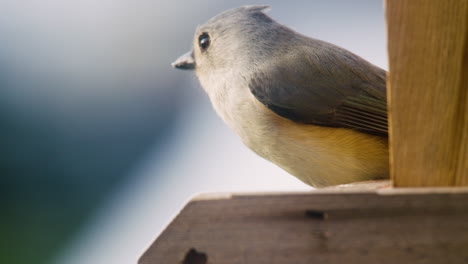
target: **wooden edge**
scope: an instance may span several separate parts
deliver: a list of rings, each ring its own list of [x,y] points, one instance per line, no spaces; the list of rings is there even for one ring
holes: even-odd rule
[[[238,197],[261,196],[301,195],[328,194],[357,193],[375,193],[379,195],[410,195],[412,194],[417,195],[432,194],[455,193],[468,193],[468,187],[401,187],[399,188],[391,187],[391,181],[387,180],[380,181],[357,182],[356,183],[333,186],[320,189],[311,189],[311,191],[293,191],[261,192],[239,192],[203,193],[195,195],[190,201],[219,200],[231,199]]]

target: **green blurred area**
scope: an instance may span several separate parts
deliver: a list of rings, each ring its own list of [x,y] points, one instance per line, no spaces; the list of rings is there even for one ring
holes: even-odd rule
[[[173,102],[174,109],[159,110],[159,115],[149,113],[138,120],[121,118],[109,123],[110,116],[96,122],[107,123],[105,127],[98,128],[93,120],[83,126],[90,126],[81,130],[55,129],[53,120],[35,118],[37,111],[29,111],[28,115],[14,115],[13,107],[7,108],[6,104],[0,105],[0,147],[0,203],[1,207],[0,226],[0,263],[34,263],[41,264],[50,263],[68,244],[118,185],[124,181],[135,164],[148,150],[163,142],[171,129],[174,118],[178,112],[178,104]]]

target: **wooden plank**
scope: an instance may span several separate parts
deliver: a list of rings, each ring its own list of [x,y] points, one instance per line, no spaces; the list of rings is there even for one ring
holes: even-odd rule
[[[445,0],[441,1],[423,0],[386,0],[386,9],[388,36],[389,68],[388,88],[390,136],[390,152],[391,174],[395,186],[455,186],[468,185],[468,0]]]
[[[219,264],[253,263],[257,264],[296,263],[348,263],[352,264],[379,263],[413,263],[468,263],[468,188],[422,189],[414,190],[406,188],[402,190],[385,189],[381,191],[344,191],[329,190],[295,194],[239,195],[224,194],[213,198],[205,197],[191,201],[144,254],[138,262],[142,264],[171,263],[198,264],[214,263]]]

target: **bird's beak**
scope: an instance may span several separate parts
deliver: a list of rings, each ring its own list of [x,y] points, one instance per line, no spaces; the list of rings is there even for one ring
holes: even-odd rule
[[[175,61],[171,64],[174,68],[186,70],[193,70],[195,67],[195,61],[193,57],[193,51],[190,51],[181,56]]]

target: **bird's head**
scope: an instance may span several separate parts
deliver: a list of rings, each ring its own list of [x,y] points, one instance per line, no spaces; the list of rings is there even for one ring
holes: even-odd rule
[[[197,27],[194,37],[192,50],[179,58],[171,65],[178,69],[196,70],[198,75],[202,72],[210,72],[222,69],[236,69],[239,64],[244,68],[259,61],[262,56],[268,56],[275,45],[273,39],[278,32],[275,28],[281,26],[264,13],[268,8],[268,6],[245,6],[226,11],[212,18],[204,24]]]

